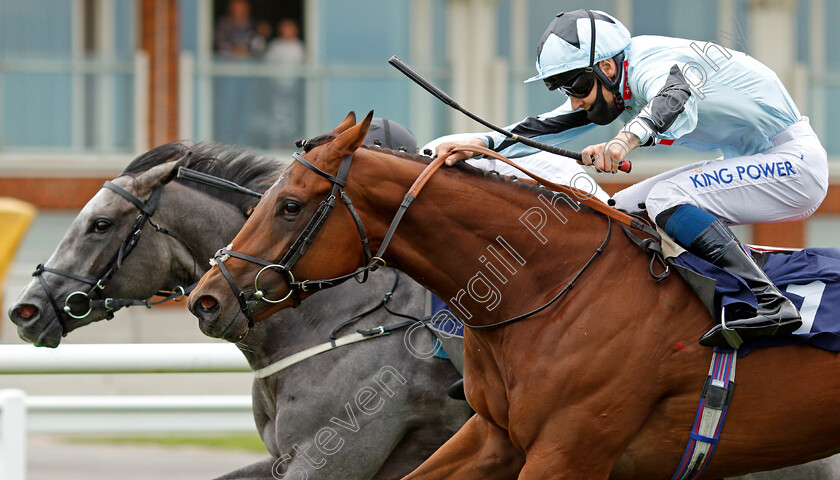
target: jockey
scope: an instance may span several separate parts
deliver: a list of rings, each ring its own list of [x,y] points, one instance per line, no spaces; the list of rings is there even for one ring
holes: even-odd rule
[[[417,150],[417,144],[415,136],[404,126],[392,120],[378,117],[372,119],[368,132],[363,141],[363,145],[374,145],[384,147],[393,150],[403,151],[408,153],[415,154]]]
[[[812,215],[824,199],[828,184],[827,156],[818,138],[774,72],[748,55],[713,44],[667,37],[647,36],[630,37],[628,30],[615,18],[601,11],[579,10],[557,14],[543,35],[538,48],[537,75],[526,81],[543,80],[549,90],[558,90],[569,97],[561,107],[537,117],[531,117],[507,128],[517,135],[532,137],[547,143],[560,144],[597,125],[608,125],[620,116],[626,125],[608,142],[589,146],[582,151],[583,162],[601,172],[615,173],[631,151],[639,147],[674,144],[700,151],[722,150],[723,156],[661,173],[615,194],[615,207],[635,214],[645,209],[658,226],[690,252],[744,279],[757,298],[757,310],[726,321],[727,329],[734,329],[743,339],[791,333],[801,326],[801,316],[745,251],[727,225],[800,220]],[[492,132],[469,141],[511,156],[531,153],[535,150]],[[699,339],[703,346],[728,346],[720,324]],[[460,142],[444,142],[436,147],[439,155],[447,152]],[[449,165],[469,156],[461,151],[449,157]]]

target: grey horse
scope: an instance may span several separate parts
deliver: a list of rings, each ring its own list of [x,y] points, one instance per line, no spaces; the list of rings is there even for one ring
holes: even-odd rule
[[[138,206],[112,187],[100,190],[81,211],[40,273],[22,292],[9,314],[21,338],[38,346],[58,347],[63,334],[92,322],[113,316],[113,310],[131,299],[147,299],[162,289],[176,291],[196,281],[209,266],[206,259],[232,239],[256,203],[255,198],[217,190],[174,178],[180,165],[227,179],[252,190],[264,191],[280,173],[282,164],[255,152],[212,144],[169,143],[139,156],[113,183],[140,202]],[[424,354],[433,350],[432,336],[424,329],[401,329],[309,358],[271,375],[254,380],[252,391],[255,424],[271,457],[220,477],[226,479],[314,478],[399,478],[419,465],[464,423],[471,413],[467,403],[447,398],[445,389],[460,377],[450,362]],[[397,271],[385,269],[371,276],[366,284],[351,282],[313,296],[296,309],[284,311],[258,324],[245,338],[199,325],[205,334],[235,342],[255,371],[326,341],[337,326],[387,299],[387,309],[417,317],[425,312],[425,290],[403,274],[395,286]],[[375,331],[404,321],[380,308],[337,331],[339,339],[358,330]],[[159,202],[135,244],[129,247],[142,210],[160,186]],[[103,289],[89,285],[110,269],[114,270],[99,281]]]
[[[431,336],[422,329],[399,331],[312,357],[265,378],[255,378],[252,391],[255,423],[271,457],[220,477],[224,479],[323,478],[398,478],[415,468],[457,430],[471,413],[466,404],[446,398],[442,393],[459,375],[449,362],[426,356],[433,349]],[[106,283],[102,295],[113,298],[146,299],[159,291],[191,284],[203,274],[214,251],[234,237],[257,201],[251,197],[211,189],[189,182],[172,181],[179,165],[222,177],[261,193],[281,173],[281,163],[250,151],[210,144],[170,143],[146,153],[130,164],[115,183],[145,203],[155,188],[162,185],[159,205],[149,219],[172,235],[157,232],[148,224],[130,254]],[[296,309],[286,310],[255,326],[245,338],[239,340],[233,332],[215,332],[199,324],[205,334],[235,341],[255,371],[327,340],[337,325],[378,305],[387,296],[389,309],[419,317],[424,311],[424,290],[405,276],[394,289],[395,271],[382,270],[361,286],[352,281],[317,294]],[[44,267],[91,279],[104,269],[135,227],[138,207],[108,188],[101,191],[86,205]],[[76,318],[58,313],[71,293],[88,291],[86,282],[46,271],[40,275],[54,300],[36,278],[24,289],[9,313],[23,339],[39,346],[58,347],[63,334],[114,314],[105,303],[74,305],[88,295],[77,295],[66,302]],[[835,478],[831,464],[817,463],[743,478],[754,480],[824,480]],[[371,330],[400,322],[381,308],[338,332],[339,337],[356,329]]]

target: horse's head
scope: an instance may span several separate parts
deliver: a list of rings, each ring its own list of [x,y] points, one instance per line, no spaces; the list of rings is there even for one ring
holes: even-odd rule
[[[362,144],[370,125],[372,112],[357,125],[353,112],[321,143],[313,142],[306,149],[265,194],[249,219],[228,247],[219,251],[214,260],[215,266],[206,273],[190,296],[189,309],[199,318],[202,331],[210,335],[234,338],[246,335],[250,321],[263,319],[276,311],[292,306],[325,285],[313,286],[323,279],[337,279],[329,285],[341,282],[366,261],[366,248],[360,246],[361,221],[343,202],[342,190],[353,155]]]
[[[185,268],[193,262],[190,252],[181,245],[173,246],[168,242],[155,242],[148,238],[154,234],[153,223],[163,226],[169,224],[157,214],[162,186],[175,176],[180,162],[170,161],[154,167],[135,177],[123,175],[106,184],[85,206],[73,222],[49,260],[33,274],[34,278],[23,290],[9,312],[10,319],[17,325],[20,338],[39,346],[57,347],[63,334],[94,321],[112,317],[116,307],[108,302],[116,297],[149,298],[157,292],[160,277],[170,273],[171,268]],[[183,154],[180,148],[170,145],[167,153],[176,158]],[[159,265],[173,266],[164,270]],[[131,268],[120,269],[124,263]]]

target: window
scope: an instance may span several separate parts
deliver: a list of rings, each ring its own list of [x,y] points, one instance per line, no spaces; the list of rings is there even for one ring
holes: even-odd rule
[[[9,152],[54,150],[62,153],[95,151],[103,153],[130,152],[134,147],[134,65],[133,60],[134,4],[129,0],[5,0],[0,3],[0,129],[0,151]]]
[[[221,143],[245,145],[266,149],[290,149],[295,140],[303,136],[305,87],[304,0],[283,1],[281,9],[275,0],[215,0],[207,17],[212,26],[209,33],[208,52],[195,51],[202,60],[203,71],[210,73],[205,77],[197,77],[196,119],[197,131],[193,134],[198,138],[210,138]],[[189,49],[202,26],[184,31],[185,39],[183,44]],[[200,17],[205,5],[185,3],[182,16],[190,16],[190,11],[197,11]],[[192,112],[181,112],[188,116]]]

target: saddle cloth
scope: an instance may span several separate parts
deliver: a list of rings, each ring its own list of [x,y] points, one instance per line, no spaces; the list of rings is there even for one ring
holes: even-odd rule
[[[753,249],[746,246],[768,276],[799,310],[804,324],[790,336],[761,338],[747,342],[739,349],[742,356],[756,346],[790,345],[806,343],[833,352],[840,352],[840,316],[831,314],[840,308],[840,248],[810,248],[792,251],[780,251]],[[720,322],[720,315],[733,315],[741,308],[755,308],[757,304],[755,297],[742,279],[686,251],[669,258],[670,262],[714,280],[715,284],[713,299],[707,305],[715,317],[715,322]]]
[[[840,310],[840,248],[810,248],[799,250],[780,250],[746,246],[757,260],[769,277],[800,311],[803,321],[803,326],[789,336],[761,338],[748,341],[738,350],[741,357],[756,347],[801,344],[805,343],[832,352],[840,352],[840,315],[835,314]],[[682,249],[669,249],[667,236],[663,236],[663,250],[670,263],[708,279],[711,286],[707,298],[701,298],[715,317],[714,322],[720,322],[720,314],[733,315],[741,308],[755,308],[757,304],[755,297],[742,279]],[[463,326],[450,311],[449,316],[440,314],[432,316],[434,328],[445,332],[444,338],[450,341],[442,345],[441,356],[453,349],[449,344],[454,337],[463,337]],[[441,300],[432,296],[432,313],[449,310]]]

